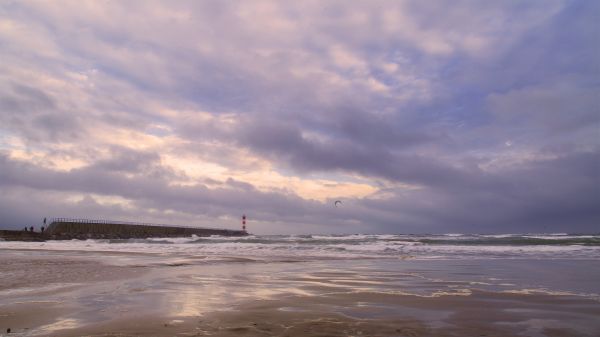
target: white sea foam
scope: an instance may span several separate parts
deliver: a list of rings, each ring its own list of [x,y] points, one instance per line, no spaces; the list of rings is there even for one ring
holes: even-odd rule
[[[0,249],[108,252],[140,253],[193,256],[233,256],[268,259],[290,258],[304,260],[308,259],[383,258],[450,259],[511,258],[550,258],[554,259],[569,258],[591,259],[600,258],[600,235],[518,235],[514,234],[498,235],[466,235],[456,234],[434,235],[372,235],[354,234],[342,236],[338,235],[269,236],[223,237],[216,236],[208,237],[162,238],[119,240],[94,240],[78,241],[16,242],[6,241],[0,242]]]

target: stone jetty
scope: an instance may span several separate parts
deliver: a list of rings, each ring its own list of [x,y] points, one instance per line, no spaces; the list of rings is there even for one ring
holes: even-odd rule
[[[209,236],[213,235],[228,236],[245,236],[249,234],[243,230],[218,229],[216,228],[203,228],[191,226],[178,226],[118,221],[79,219],[55,218],[51,222],[47,228],[43,233],[39,232],[11,230],[0,230],[0,238],[9,241],[32,241],[86,239],[121,239],[142,238],[165,237]]]
[[[0,230],[0,239],[3,239],[7,241],[45,241],[45,237],[41,233],[21,230]]]

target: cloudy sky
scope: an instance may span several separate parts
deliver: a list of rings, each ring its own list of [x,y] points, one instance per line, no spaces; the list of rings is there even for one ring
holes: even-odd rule
[[[0,227],[15,228],[39,223],[43,217],[80,217],[238,228],[243,212],[250,218],[249,230],[256,233],[297,233],[600,232],[600,2],[596,1],[215,1],[5,1],[0,1]]]

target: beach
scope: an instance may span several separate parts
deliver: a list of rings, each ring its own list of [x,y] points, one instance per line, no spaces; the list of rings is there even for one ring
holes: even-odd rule
[[[431,0],[320,1],[0,0],[0,337],[159,336],[424,337],[600,337],[600,0],[463,1]]]
[[[430,252],[425,244],[415,243],[411,249],[405,238],[375,237],[354,237],[339,238],[255,237],[231,239],[207,238],[119,241],[79,241],[32,243],[0,242],[0,334],[14,336],[594,336],[600,335],[600,282],[600,260],[596,258],[597,246],[581,246],[580,254],[568,245],[571,256],[564,257],[565,247],[548,245],[511,247],[516,251],[521,250],[521,258],[509,255],[499,246],[484,246],[487,255],[482,253],[477,257],[465,253],[466,245],[439,247]],[[444,250],[462,253],[438,255]],[[398,246],[396,253],[386,248]],[[283,251],[283,246],[296,248]]]

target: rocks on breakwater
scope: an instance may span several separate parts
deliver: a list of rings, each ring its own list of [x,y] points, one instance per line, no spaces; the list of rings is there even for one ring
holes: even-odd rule
[[[27,231],[7,230],[0,230],[0,238],[9,241],[34,241],[57,240],[67,240],[78,239],[82,240],[91,239],[121,239],[165,237],[208,236],[214,235],[229,236],[244,236],[249,234],[245,231],[239,230],[218,229],[187,227],[141,224],[129,224],[123,223],[72,221],[55,221],[50,224],[44,233]]]

